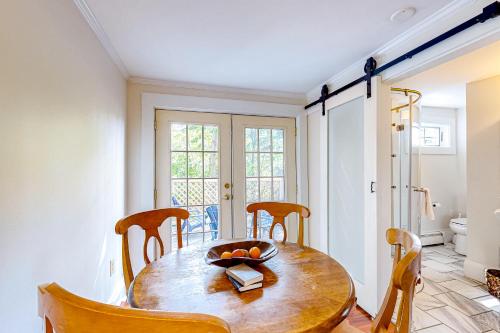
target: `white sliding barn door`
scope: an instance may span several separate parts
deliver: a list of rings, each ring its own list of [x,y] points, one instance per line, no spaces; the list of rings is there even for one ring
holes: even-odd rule
[[[372,80],[372,97],[367,99],[366,83],[362,83],[343,92],[329,99],[326,104],[328,123],[328,253],[346,268],[354,282],[358,304],[371,315],[375,315],[378,310],[380,296],[379,283],[381,263],[384,259],[380,258],[379,246],[384,239],[378,226],[377,209],[377,142],[378,112],[388,112],[390,120],[390,110],[378,110],[380,106],[378,93],[382,85],[379,78],[375,76]],[[390,203],[390,191],[386,200]],[[385,286],[389,281],[383,281]],[[390,168],[385,171],[390,173]]]

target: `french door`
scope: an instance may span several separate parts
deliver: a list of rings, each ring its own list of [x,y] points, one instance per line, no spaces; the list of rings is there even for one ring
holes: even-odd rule
[[[273,201],[281,201],[296,202],[296,173],[295,150],[295,119],[291,118],[259,117],[251,116],[233,116],[233,169],[234,187],[233,191],[235,200],[233,200],[235,221],[247,221],[243,223],[234,223],[234,237],[239,238],[251,235],[252,223],[252,216],[246,212],[246,206],[252,202]],[[261,211],[258,221],[258,238],[268,238],[272,219],[267,213]],[[296,239],[297,229],[295,221],[296,216],[290,216],[285,223],[291,240]],[[274,237],[280,240],[283,234],[280,226],[276,226]]]
[[[221,239],[248,237],[251,223],[246,213],[246,204],[258,201],[295,201],[296,186],[295,157],[295,119],[251,116],[238,116],[226,114],[161,110],[156,110],[156,208],[175,207],[187,209],[190,213],[189,220],[182,224],[183,243],[189,245]],[[161,231],[163,239],[168,239],[166,248],[175,248],[177,239],[175,221],[170,224],[165,224]],[[263,237],[268,236],[271,219],[264,214],[259,221],[259,229]]]
[[[231,115],[191,112],[156,110],[156,117],[156,208],[175,207],[187,209],[190,214],[190,219],[184,222],[181,229],[183,234],[183,244],[187,245],[199,243],[220,238],[225,238],[231,236],[231,165],[227,163],[231,158],[231,148],[227,143],[231,141]],[[168,231],[165,227],[162,233],[163,238],[171,240],[166,249],[177,247],[176,227],[174,219]]]

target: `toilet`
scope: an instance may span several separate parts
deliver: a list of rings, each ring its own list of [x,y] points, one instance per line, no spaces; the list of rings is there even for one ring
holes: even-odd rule
[[[455,248],[455,252],[460,253],[458,254],[466,255],[467,249],[467,218],[460,217],[451,219],[449,225],[451,230],[456,234],[454,237]]]

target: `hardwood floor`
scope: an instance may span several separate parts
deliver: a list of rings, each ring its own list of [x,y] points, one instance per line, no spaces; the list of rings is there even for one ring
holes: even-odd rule
[[[370,333],[371,321],[371,316],[362,309],[359,307],[357,307],[351,311],[347,319],[351,325],[366,333]]]

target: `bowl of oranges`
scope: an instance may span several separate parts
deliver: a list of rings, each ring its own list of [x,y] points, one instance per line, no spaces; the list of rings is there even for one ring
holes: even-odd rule
[[[253,239],[249,240],[241,240],[229,242],[214,246],[209,249],[205,257],[206,264],[211,264],[223,267],[230,267],[239,264],[244,263],[248,265],[253,266],[260,264],[274,257],[278,252],[278,248],[270,241]]]

